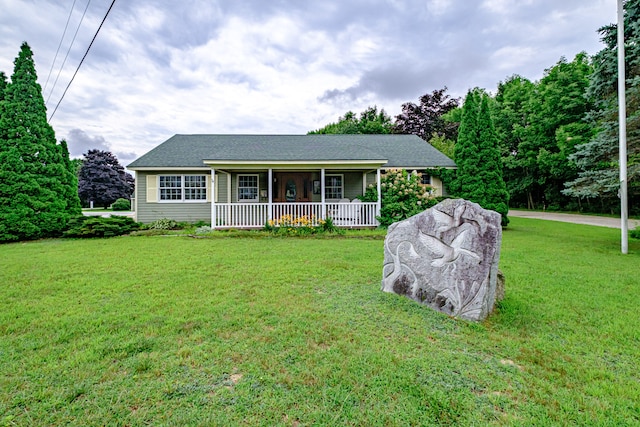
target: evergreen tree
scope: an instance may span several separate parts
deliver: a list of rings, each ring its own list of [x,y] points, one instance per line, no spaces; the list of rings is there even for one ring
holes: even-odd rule
[[[0,70],[0,124],[2,123],[2,119],[4,112],[3,103],[5,96],[6,89],[8,84],[6,74]],[[6,140],[6,137],[1,126],[0,127],[0,149],[2,149]]]
[[[589,115],[590,123],[593,128],[598,129],[598,133],[587,142],[577,146],[575,153],[572,157],[579,169],[578,178],[566,183],[565,194],[589,200],[600,200],[594,208],[600,206],[602,210],[619,211],[619,141],[617,85],[617,26],[613,24],[599,29],[605,47],[593,57],[594,70],[590,77],[588,95],[596,100],[597,111]],[[624,22],[627,115],[628,183],[629,209],[631,213],[640,212],[640,0],[627,0],[624,4],[625,13]]]
[[[70,216],[67,200],[64,195],[64,187],[68,180],[60,147],[57,145],[53,129],[47,122],[45,106],[40,86],[37,82],[33,53],[27,43],[23,43],[19,54],[14,63],[14,72],[4,91],[4,98],[0,103],[0,241],[32,239],[59,234],[64,230]]]
[[[91,201],[106,208],[119,198],[129,199],[133,191],[133,177],[129,174],[125,172],[124,168],[119,163],[116,157],[110,152],[93,149],[84,154],[84,160],[78,175],[78,193],[80,198],[85,205],[89,205]]]
[[[1,71],[0,72],[0,103],[4,98],[4,94],[8,83],[7,82],[7,78],[5,73]]]
[[[479,161],[477,141],[478,137],[477,132],[477,122],[479,106],[478,102],[479,98],[478,90],[474,90],[467,93],[462,109],[462,117],[454,150],[455,161],[458,167],[456,173],[457,177],[449,188],[450,192],[465,198],[474,197],[477,184],[474,178],[479,173]]]
[[[478,141],[479,161],[479,173],[477,177],[479,182],[484,184],[480,186],[480,197],[477,202],[486,209],[494,210],[502,215],[502,225],[506,226],[509,221],[507,216],[509,208],[508,209],[509,196],[503,179],[501,158],[498,139],[493,122],[491,111],[489,105],[490,97],[483,93],[478,116],[479,137]]]
[[[64,196],[67,201],[67,211],[70,216],[76,216],[81,214],[82,212],[80,200],[78,193],[78,170],[76,165],[77,164],[71,161],[66,140],[62,139],[60,142],[59,148],[60,148],[62,158],[65,169]]]
[[[458,168],[456,181],[450,190],[455,195],[479,204],[482,208],[494,210],[502,215],[502,226],[508,225],[508,204],[509,196],[502,175],[502,166],[497,134],[494,126],[490,108],[488,95],[476,89],[468,93],[463,106],[462,119],[459,130],[458,140],[455,146],[455,158]]]

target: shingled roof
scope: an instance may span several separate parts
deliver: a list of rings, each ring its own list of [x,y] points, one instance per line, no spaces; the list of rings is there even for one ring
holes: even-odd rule
[[[128,169],[174,167],[204,167],[206,162],[225,161],[269,162],[274,161],[368,161],[381,163],[386,168],[401,168],[455,167],[455,162],[415,135],[213,135],[203,134],[187,135],[177,134],[128,165]]]

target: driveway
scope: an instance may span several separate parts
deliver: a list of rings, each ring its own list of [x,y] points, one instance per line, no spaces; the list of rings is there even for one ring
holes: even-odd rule
[[[127,216],[133,218],[134,218],[135,213],[131,211],[91,211],[83,210],[83,212],[82,212],[84,216],[95,216],[110,217],[111,215],[120,216]]]
[[[548,220],[581,224],[607,227],[612,228],[621,228],[621,219],[617,218],[605,217],[589,215],[573,214],[549,212],[542,212],[518,210],[511,210],[510,208],[508,216],[528,218]],[[628,222],[628,227],[630,230],[640,226],[640,220],[629,219]]]

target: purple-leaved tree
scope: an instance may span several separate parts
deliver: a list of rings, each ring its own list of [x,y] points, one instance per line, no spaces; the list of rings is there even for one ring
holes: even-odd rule
[[[118,199],[121,198],[129,199],[133,193],[134,187],[134,180],[132,176],[124,170],[124,167],[120,165],[115,155],[110,152],[93,149],[84,154],[83,164],[80,169],[78,179],[78,193],[81,200],[84,205],[89,205],[92,200],[95,205],[102,206],[106,208]]]

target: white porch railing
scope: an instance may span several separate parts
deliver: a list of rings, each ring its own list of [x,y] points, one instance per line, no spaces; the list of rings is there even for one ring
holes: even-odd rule
[[[308,217],[313,225],[317,225],[320,219],[332,218],[334,225],[341,227],[374,227],[378,225],[376,217],[376,203],[324,203],[324,209],[322,203],[315,202],[311,203],[271,203],[273,215],[269,216],[269,203],[215,203],[215,228],[263,228],[269,219],[278,220],[287,215],[291,221],[304,216]]]

